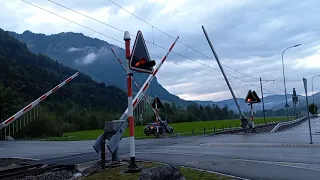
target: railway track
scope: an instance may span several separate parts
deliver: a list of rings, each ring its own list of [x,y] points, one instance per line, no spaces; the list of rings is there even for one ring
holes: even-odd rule
[[[26,176],[31,176],[41,174],[48,171],[62,170],[71,168],[69,166],[55,165],[37,164],[33,165],[27,165],[19,167],[8,169],[0,171],[0,179],[3,180],[10,180],[22,178]]]
[[[255,127],[255,132],[251,132],[250,128],[249,130],[248,128],[248,133],[263,133],[270,132],[274,126],[276,126],[277,123],[272,123],[274,124],[259,125]],[[237,128],[235,129],[227,130],[219,132],[214,133],[213,135],[218,134],[233,134],[242,133],[244,132],[242,128]]]

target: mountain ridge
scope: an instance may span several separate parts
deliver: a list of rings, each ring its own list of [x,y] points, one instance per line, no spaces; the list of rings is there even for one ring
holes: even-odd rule
[[[20,34],[15,32],[9,31],[10,34],[20,41],[26,44],[29,49],[30,50],[35,53],[42,53],[60,62],[69,67],[78,69],[83,72],[91,76],[96,82],[103,82],[109,85],[116,85],[121,89],[126,91],[126,75],[122,68],[116,60],[110,49],[114,48],[118,56],[123,60],[125,60],[125,52],[122,48],[99,39],[86,36],[81,33],[67,32],[63,32],[56,34],[47,35],[40,33],[35,33],[27,30]],[[161,97],[161,99],[176,103],[189,104],[194,102],[184,100],[175,95],[170,93],[158,83],[156,76],[150,86],[149,95]],[[135,73],[135,79],[139,85],[142,85],[148,76],[148,74],[139,73]],[[133,91],[137,92],[139,90],[133,87]]]

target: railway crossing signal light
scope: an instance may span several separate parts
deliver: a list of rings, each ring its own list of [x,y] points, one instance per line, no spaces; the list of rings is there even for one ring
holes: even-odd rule
[[[153,66],[157,65],[155,64],[157,63],[153,60],[151,60],[141,31],[138,31],[136,38],[131,55],[130,62],[129,60],[129,65],[130,69],[136,71],[144,73],[148,73],[152,74],[153,72]]]
[[[257,103],[261,102],[261,100],[258,96],[255,91],[253,91],[249,90],[247,95],[245,99],[246,102],[249,103]]]

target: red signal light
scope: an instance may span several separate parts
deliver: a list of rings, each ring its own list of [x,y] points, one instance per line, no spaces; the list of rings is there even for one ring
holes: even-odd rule
[[[146,59],[144,57],[140,59],[135,65],[137,67],[146,63]]]
[[[251,98],[248,98],[247,101],[250,102],[251,100]]]

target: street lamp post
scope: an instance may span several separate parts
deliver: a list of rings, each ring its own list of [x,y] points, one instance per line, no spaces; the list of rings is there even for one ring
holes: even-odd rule
[[[313,85],[313,80],[315,77],[320,76],[320,75],[316,75],[312,77],[312,92],[313,96],[312,94],[313,98],[313,104],[315,105],[314,98],[314,94]],[[314,105],[314,110],[315,112],[315,107]]]
[[[300,46],[302,44],[299,44],[292,46],[285,49],[282,53],[282,62],[283,76],[284,82],[285,96],[286,103],[285,106],[287,110],[287,120],[289,120],[288,109],[290,107],[287,100],[286,84],[285,80],[285,76],[284,65],[283,56],[286,50],[288,50],[288,49]]]

